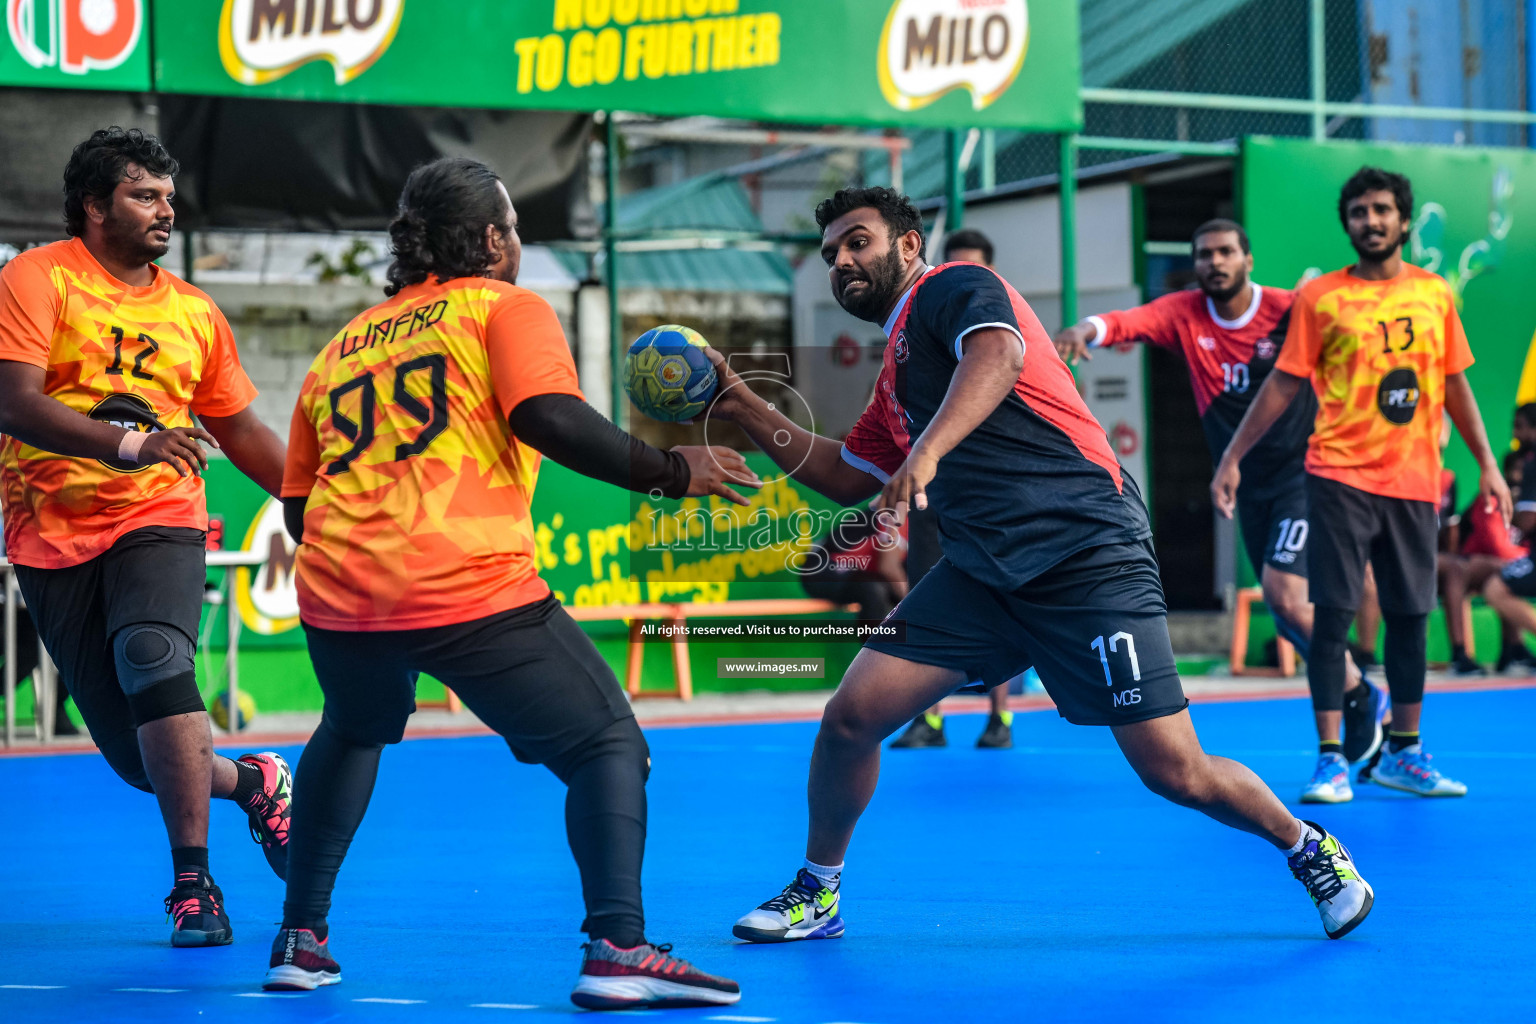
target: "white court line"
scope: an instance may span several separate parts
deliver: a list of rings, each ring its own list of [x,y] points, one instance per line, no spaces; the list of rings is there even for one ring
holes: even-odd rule
[[[375,997],[365,997],[352,1000],[353,1002],[362,1003],[390,1004],[395,1005],[412,1005],[425,1003],[425,1000]]]
[[[180,993],[188,990],[183,989],[169,988],[134,987],[114,989],[114,992],[130,993],[156,993],[163,994]]]
[[[62,989],[66,987],[61,985],[40,985],[18,984],[5,984],[0,986],[0,989],[27,990],[53,990]]]
[[[471,1004],[471,1008],[483,1008],[513,1010],[533,1010],[541,1008],[535,1004],[514,1004],[492,1003],[482,1003],[480,1004]]]
[[[768,1024],[777,1018],[753,1016],[719,1015],[704,1018],[708,1020],[732,1022],[742,1022],[742,1024]]]

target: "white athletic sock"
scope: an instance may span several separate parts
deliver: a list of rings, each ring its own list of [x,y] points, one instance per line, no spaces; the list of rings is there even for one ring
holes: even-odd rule
[[[819,880],[828,888],[835,890],[839,887],[840,876],[844,868],[844,864],[829,866],[817,864],[807,859],[804,863],[804,868]]]
[[[1296,819],[1300,832],[1300,836],[1296,843],[1286,852],[1287,857],[1293,856],[1300,852],[1309,842],[1315,839],[1320,842],[1324,836],[1306,822]]]

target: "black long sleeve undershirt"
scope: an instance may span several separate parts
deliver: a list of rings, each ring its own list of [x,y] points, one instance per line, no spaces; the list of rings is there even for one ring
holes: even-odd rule
[[[660,450],[626,433],[577,396],[566,394],[546,394],[529,397],[515,407],[508,418],[513,432],[520,441],[567,468],[597,480],[640,493],[659,491],[666,498],[684,497],[691,482],[691,472],[685,458],[679,453]]]
[[[641,493],[658,491],[666,498],[685,497],[692,478],[686,459],[679,453],[660,450],[624,432],[577,396],[566,394],[545,394],[531,397],[518,404],[507,419],[518,440],[567,468],[600,481]],[[306,497],[283,498],[285,526],[297,544],[301,538]]]

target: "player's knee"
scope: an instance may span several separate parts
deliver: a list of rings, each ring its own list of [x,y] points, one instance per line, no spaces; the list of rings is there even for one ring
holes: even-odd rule
[[[1263,587],[1263,598],[1272,615],[1294,630],[1297,623],[1303,621],[1308,610],[1309,602],[1304,589],[1276,583],[1266,580]]]
[[[1181,758],[1161,761],[1154,765],[1137,768],[1139,776],[1150,791],[1181,806],[1193,807],[1202,806],[1210,801],[1211,787],[1207,769],[1207,758],[1203,754],[1195,758]]]
[[[638,772],[643,782],[648,781],[651,765],[651,759],[648,744],[635,718],[630,716],[614,721],[590,739],[564,755],[546,760],[546,767],[562,781],[569,785],[572,776],[581,768],[599,760],[608,760]]]
[[[129,785],[146,793],[154,793],[144,766],[135,730],[125,730],[113,736],[98,740],[98,747],[111,768]]]
[[[119,681],[126,696],[136,725],[140,726],[159,719],[206,709],[196,684],[193,642],[177,628],[157,623],[138,623],[119,630],[113,637],[113,649]]]
[[[859,745],[878,744],[883,737],[881,726],[872,716],[863,712],[859,703],[855,700],[834,698],[825,708],[820,726],[820,737],[823,741],[841,745]]]

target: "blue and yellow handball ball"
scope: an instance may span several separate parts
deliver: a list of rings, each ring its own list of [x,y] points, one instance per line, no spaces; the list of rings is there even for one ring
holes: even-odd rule
[[[257,705],[250,693],[243,690],[237,694],[237,718],[234,729],[230,729],[228,691],[222,689],[210,703],[210,715],[217,726],[227,732],[236,732],[247,728],[254,719],[257,711]]]
[[[661,325],[642,334],[629,348],[624,365],[624,386],[636,409],[653,419],[666,422],[691,421],[703,412],[714,395],[717,384],[717,374],[706,352],[707,342],[697,331],[681,325]]]

